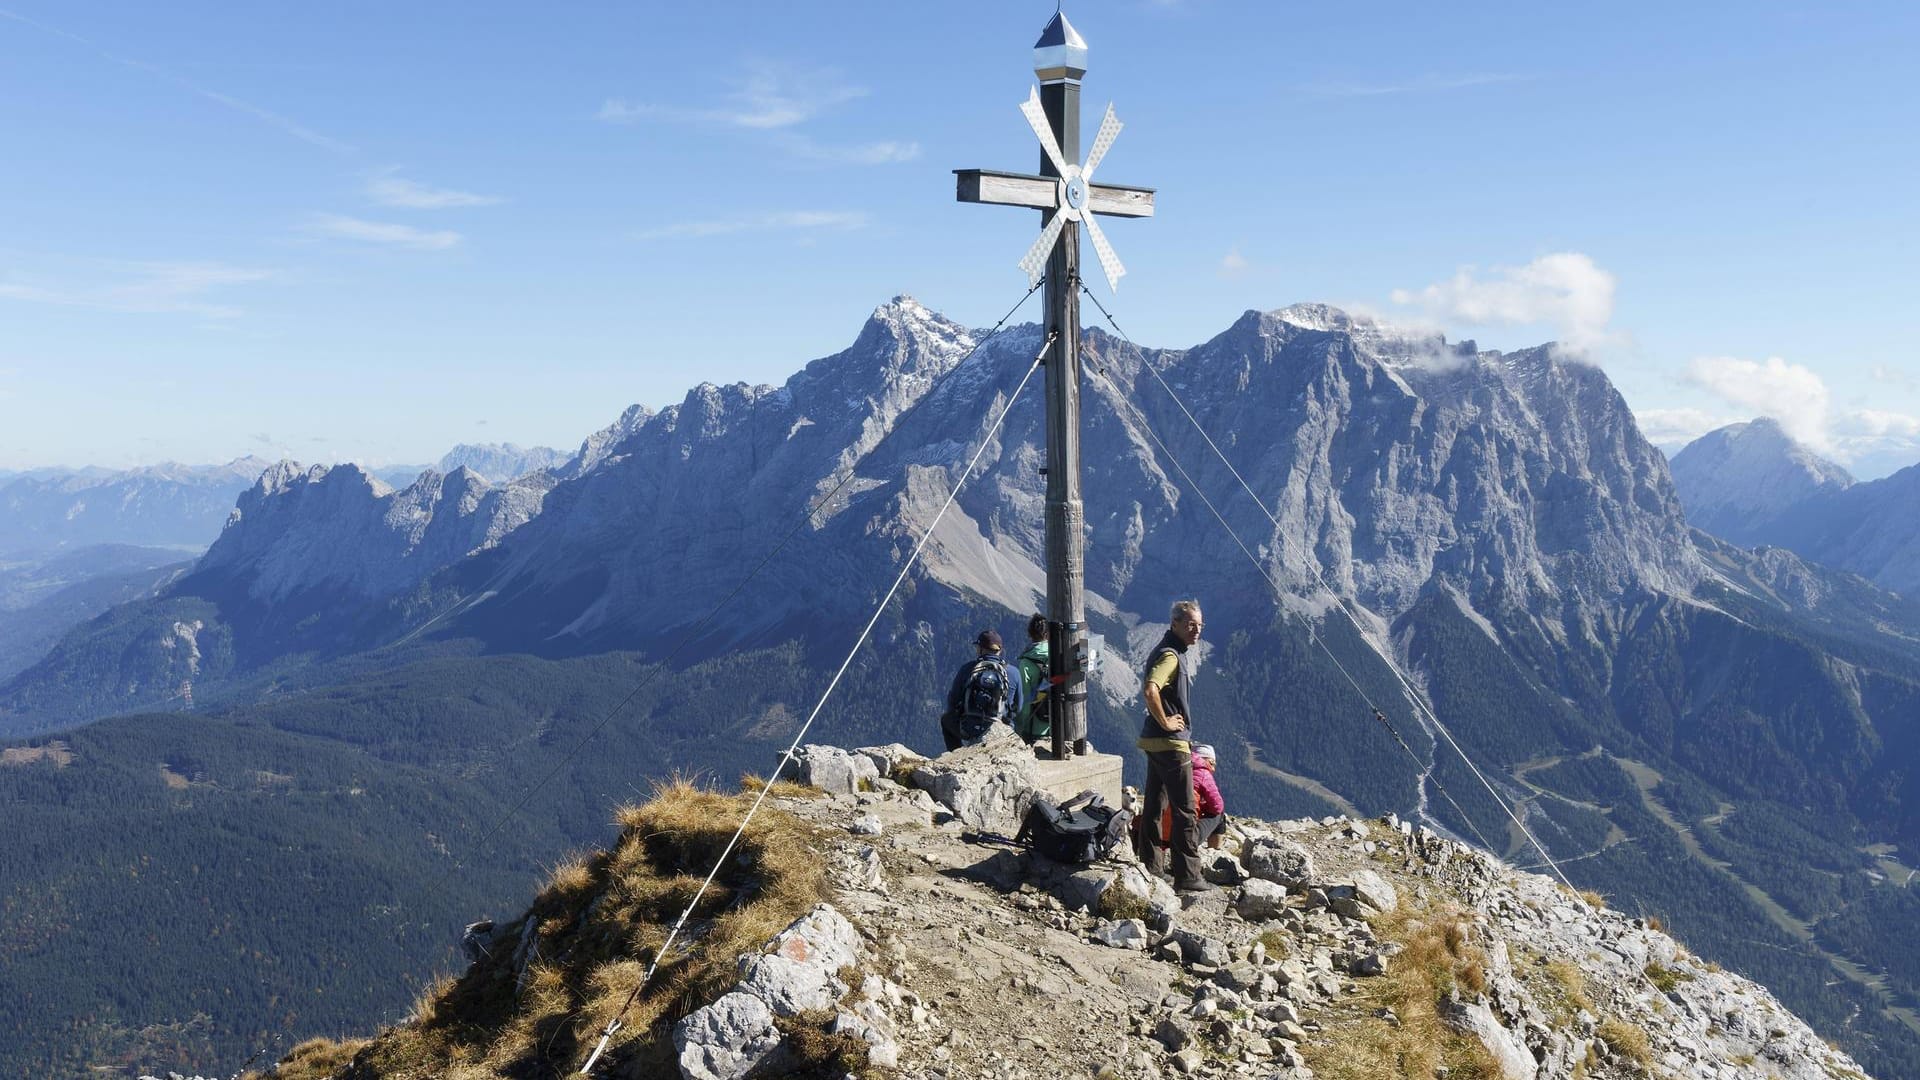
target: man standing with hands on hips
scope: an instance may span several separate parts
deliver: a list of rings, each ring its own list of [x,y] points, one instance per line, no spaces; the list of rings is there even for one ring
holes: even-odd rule
[[[1194,739],[1190,697],[1193,668],[1191,651],[1203,628],[1202,613],[1196,599],[1174,602],[1170,616],[1170,627],[1149,656],[1142,694],[1147,711],[1138,745],[1147,755],[1147,778],[1142,818],[1148,825],[1138,833],[1137,852],[1148,869],[1160,874],[1159,851],[1153,840],[1165,806],[1172,806],[1171,868],[1175,889],[1184,893],[1206,893],[1217,888],[1204,879],[1198,854],[1199,840],[1190,751]]]

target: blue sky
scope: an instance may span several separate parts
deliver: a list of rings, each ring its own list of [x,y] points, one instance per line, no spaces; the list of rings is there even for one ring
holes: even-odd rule
[[[0,3],[0,467],[222,460],[251,452],[317,461],[426,462],[460,440],[572,445],[631,403],[670,404],[699,380],[773,382],[849,342],[871,308],[902,291],[972,325],[990,324],[1025,288],[1015,263],[1038,228],[1033,213],[953,202],[952,168],[1034,169],[1038,153],[1016,108],[1031,82],[1031,47],[1052,3],[397,4]],[[1127,125],[1100,178],[1160,188],[1158,217],[1106,228],[1130,272],[1109,306],[1142,343],[1188,346],[1219,332],[1243,310],[1320,299],[1509,349],[1560,338],[1605,367],[1658,441],[1764,412],[1869,477],[1920,459],[1920,206],[1913,65],[1920,23],[1911,5],[1300,5],[1126,1],[1068,7],[1091,49],[1087,124],[1110,99]]]

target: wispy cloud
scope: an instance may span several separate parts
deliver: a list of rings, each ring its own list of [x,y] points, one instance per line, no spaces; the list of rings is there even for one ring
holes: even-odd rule
[[[1428,76],[1407,81],[1374,83],[1331,83],[1311,85],[1303,89],[1307,96],[1317,98],[1353,98],[1411,94],[1436,93],[1482,86],[1530,81],[1537,76],[1518,73],[1485,73],[1456,76]]]
[[[275,275],[269,271],[204,262],[106,263],[106,276],[114,280],[76,285],[69,283],[52,284],[13,273],[0,275],[0,299],[137,314],[188,314],[217,319],[238,317],[242,309],[208,299],[208,294],[225,288],[267,280]]]
[[[390,168],[370,176],[365,187],[366,195],[379,205],[401,208],[431,210],[495,205],[505,201],[502,197],[429,186],[397,175],[398,169]]]
[[[432,251],[451,249],[462,241],[461,233],[450,230],[426,230],[404,224],[372,221],[343,215],[324,214],[316,216],[306,227],[307,231],[317,235],[409,250]]]
[[[879,165],[905,162],[917,159],[921,151],[920,145],[913,141],[884,141],[846,145],[825,144],[799,133],[783,133],[777,143],[797,159],[827,164],[866,165]]]
[[[260,120],[299,140],[334,153],[345,155],[357,153],[357,148],[348,143],[328,136],[274,111],[203,86],[152,63],[119,55],[82,36],[21,15],[6,9],[0,9],[0,17],[82,45],[109,62],[148,74],[228,109]]]
[[[859,212],[810,210],[777,212],[721,219],[681,222],[644,230],[636,234],[636,239],[647,240],[706,237],[760,231],[847,230],[863,228],[869,223],[868,215]]]
[[[722,103],[710,106],[692,106],[611,99],[604,103],[598,118],[611,123],[633,123],[655,121],[720,125],[753,129],[774,129],[795,126],[832,107],[867,95],[867,89],[849,83],[834,69],[804,69],[793,66],[763,63],[755,66],[725,94]]]
[[[1252,268],[1252,263],[1241,252],[1237,245],[1222,257],[1216,269],[1216,276],[1223,279],[1237,279],[1246,276]]]
[[[1474,325],[1552,325],[1562,345],[1584,354],[1614,338],[1608,328],[1613,313],[1616,278],[1582,253],[1568,252],[1543,256],[1522,267],[1494,267],[1483,277],[1477,267],[1461,267],[1453,278],[1416,290],[1396,289],[1391,295],[1393,303],[1415,307],[1438,321]]]
[[[763,132],[773,137],[773,144],[796,160],[822,164],[868,166],[892,164],[917,159],[921,146],[911,140],[884,140],[846,144],[829,143],[795,129],[834,108],[868,95],[868,89],[848,82],[838,70],[801,68],[793,65],[762,63],[753,66],[714,104],[693,105],[613,98],[603,102],[597,118],[612,124],[665,123]]]

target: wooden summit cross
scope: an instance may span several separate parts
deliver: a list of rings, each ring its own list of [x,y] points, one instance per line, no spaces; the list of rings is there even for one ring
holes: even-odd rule
[[[1047,329],[1057,333],[1046,358],[1047,467],[1046,528],[1047,618],[1054,627],[1050,652],[1055,691],[1049,695],[1054,756],[1063,760],[1075,753],[1088,754],[1085,677],[1087,642],[1084,608],[1084,510],[1080,494],[1079,224],[1085,224],[1110,287],[1126,272],[1092,215],[1150,217],[1155,206],[1153,189],[1094,183],[1091,177],[1122,128],[1109,105],[1084,166],[1077,163],[1080,144],[1080,81],[1086,72],[1087,45],[1058,11],[1035,44],[1035,69],[1041,84],[1020,107],[1042,145],[1039,175],[982,170],[956,170],[958,201],[1029,207],[1042,211],[1042,233],[1019,263],[1032,284],[1046,273]]]

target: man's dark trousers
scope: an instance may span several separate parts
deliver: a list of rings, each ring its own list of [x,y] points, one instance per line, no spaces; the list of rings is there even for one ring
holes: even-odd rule
[[[1172,806],[1171,869],[1176,885],[1183,886],[1204,880],[1199,855],[1198,821],[1192,779],[1190,754],[1185,750],[1147,751],[1147,779],[1143,806],[1144,836],[1157,839],[1164,807]],[[1159,869],[1158,850],[1150,843],[1141,847],[1140,856],[1150,869]]]

